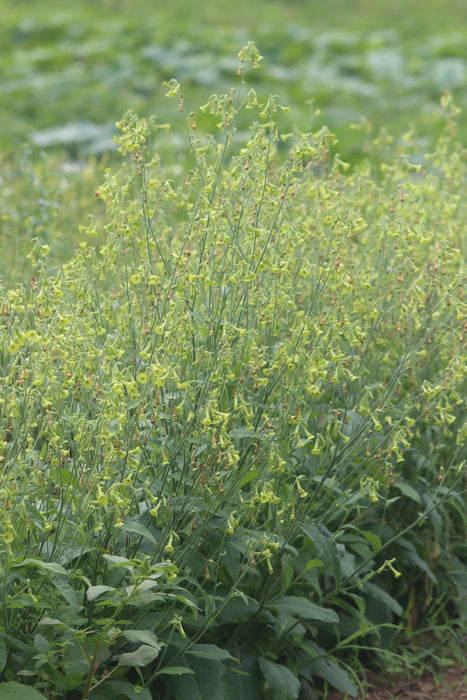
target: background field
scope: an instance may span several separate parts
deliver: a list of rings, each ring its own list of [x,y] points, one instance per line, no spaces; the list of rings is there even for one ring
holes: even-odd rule
[[[367,139],[383,130],[395,136],[388,148],[397,148],[402,136],[414,127],[421,149],[429,149],[441,130],[440,95],[449,88],[461,108],[467,99],[467,5],[461,1],[381,2],[340,0],[295,2],[184,2],[100,2],[73,3],[1,2],[2,24],[0,31],[0,182],[0,240],[4,254],[0,263],[0,274],[11,283],[30,276],[26,255],[35,236],[52,246],[51,263],[66,261],[80,237],[79,226],[89,214],[100,215],[94,194],[113,148],[114,123],[129,109],[171,124],[171,134],[161,142],[161,150],[169,142],[172,160],[184,161],[184,144],[176,158],[172,146],[179,143],[174,105],[165,99],[161,81],[175,77],[182,83],[187,109],[195,111],[214,92],[228,89],[235,81],[238,51],[249,39],[255,42],[264,56],[263,67],[253,77],[260,95],[277,94],[282,104],[292,107],[284,126],[316,131],[324,123],[338,134],[341,157],[354,162],[360,158]],[[461,119],[461,139],[466,140],[467,124]]]

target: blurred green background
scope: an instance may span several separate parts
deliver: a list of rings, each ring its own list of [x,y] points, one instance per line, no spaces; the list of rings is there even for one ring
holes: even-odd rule
[[[248,40],[254,41],[264,57],[261,69],[249,76],[249,83],[264,97],[273,92],[291,109],[283,127],[314,130],[325,124],[339,136],[339,154],[352,162],[361,158],[365,140],[384,129],[393,135],[395,149],[402,135],[414,128],[420,149],[428,150],[440,132],[442,116],[439,101],[443,90],[450,90],[461,109],[467,100],[467,3],[463,0],[393,0],[379,3],[372,0],[234,0],[210,0],[206,2],[130,0],[84,0],[72,3],[1,0],[0,41],[0,243],[4,252],[0,264],[0,274],[9,284],[29,276],[26,254],[35,236],[52,246],[51,262],[65,260],[80,237],[79,226],[88,215],[101,215],[93,194],[102,177],[102,170],[113,158],[115,123],[129,108],[173,125],[167,141],[168,159],[183,160],[183,145],[177,135],[182,128],[175,104],[165,99],[162,82],[173,77],[181,82],[187,111],[195,111],[215,92],[225,91],[237,83],[238,52]],[[467,142],[467,123],[460,119],[460,139]],[[350,128],[359,123],[363,129]]]

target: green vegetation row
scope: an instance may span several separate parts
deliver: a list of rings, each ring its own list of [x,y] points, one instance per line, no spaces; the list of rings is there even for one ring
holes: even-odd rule
[[[207,0],[198,6],[179,0],[157,6],[149,0],[82,2],[66,6],[56,0],[43,4],[27,2],[1,3],[2,25],[0,32],[0,120],[3,126],[0,135],[0,274],[6,285],[30,278],[32,272],[26,256],[35,236],[50,247],[49,265],[67,261],[82,236],[78,229],[88,214],[101,215],[93,196],[107,164],[113,161],[115,123],[128,108],[145,117],[156,115],[159,122],[171,122],[173,132],[160,144],[161,156],[184,168],[185,143],[163,98],[162,82],[173,77],[182,82],[187,109],[193,109],[211,94],[228,91],[236,68],[235,53],[248,40],[255,40],[266,59],[263,69],[255,75],[254,85],[260,95],[279,94],[284,102],[294,106],[293,116],[280,115],[281,130],[317,131],[325,125],[338,135],[340,154],[352,164],[362,159],[362,148],[367,148],[361,129],[367,130],[370,142],[383,128],[398,138],[387,150],[397,150],[402,135],[415,130],[421,151],[432,149],[441,131],[443,115],[438,103],[443,90],[449,89],[462,109],[465,105],[467,66],[466,45],[467,5],[452,2],[449,12],[443,0],[430,0],[407,8],[403,0],[395,0],[388,6],[367,0],[316,2],[235,2]],[[460,121],[459,140],[466,144],[465,123]],[[248,129],[248,119],[243,119],[237,127]]]
[[[434,151],[420,154],[416,140],[406,139],[406,154],[384,162],[385,141],[376,141],[367,160],[351,170],[337,154],[336,138],[326,127],[312,134],[280,134],[276,119],[284,109],[273,96],[263,103],[245,81],[245,72],[261,60],[252,43],[241,52],[238,85],[212,98],[196,113],[186,113],[178,82],[170,81],[165,88],[185,129],[192,163],[168,177],[159,150],[167,130],[130,112],[119,123],[120,166],[108,169],[98,195],[106,207],[103,226],[92,220],[72,259],[52,274],[46,262],[50,247],[39,240],[30,255],[35,272],[30,284],[2,288],[0,315],[0,570],[0,693],[3,699],[29,698],[252,699],[281,700],[319,697],[333,687],[353,697],[358,693],[360,664],[396,665],[398,637],[428,628],[440,636],[446,628],[454,640],[465,631],[467,585],[465,495],[466,414],[465,311],[465,214],[466,154],[456,139],[457,109],[447,93],[442,100],[446,124]],[[203,115],[217,127],[203,132]],[[248,117],[250,130],[235,130]]]
[[[8,149],[30,139],[40,147],[66,146],[73,155],[80,152],[102,153],[110,147],[115,122],[126,109],[132,108],[145,115],[156,114],[163,121],[167,112],[162,96],[161,81],[174,77],[183,82],[184,91],[194,104],[206,93],[228,88],[240,42],[254,36],[268,62],[256,78],[265,93],[280,92],[283,99],[296,105],[294,120],[304,129],[317,128],[325,122],[334,128],[342,128],[350,121],[367,120],[377,129],[392,122],[398,134],[407,131],[413,122],[417,124],[419,136],[431,139],[440,124],[439,96],[444,88],[453,91],[460,104],[464,105],[467,68],[465,34],[459,31],[459,22],[443,34],[434,26],[431,34],[403,38],[399,32],[375,21],[374,28],[349,30],[347,26],[308,27],[305,9],[276,22],[248,20],[234,34],[228,22],[218,27],[179,24],[179,31],[166,19],[150,14],[144,22],[119,15],[113,17],[59,12],[42,17],[19,14],[4,40],[0,66],[3,78],[0,94],[0,114],[6,127],[0,136],[2,146]],[[343,130],[345,154],[351,154],[357,143]]]

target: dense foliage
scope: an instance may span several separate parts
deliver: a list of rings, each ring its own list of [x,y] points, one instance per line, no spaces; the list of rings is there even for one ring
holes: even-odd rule
[[[374,141],[366,161],[349,172],[331,132],[281,135],[277,127],[278,98],[262,103],[243,81],[245,69],[261,59],[251,43],[240,53],[239,86],[213,98],[197,113],[187,113],[176,81],[166,85],[184,120],[191,156],[189,170],[167,176],[159,152],[166,130],[129,112],[120,123],[121,168],[108,171],[98,194],[106,205],[104,245],[94,248],[87,241],[98,229],[92,221],[85,230],[87,238],[64,267],[52,273],[47,265],[48,246],[38,241],[31,255],[36,274],[29,285],[2,289],[0,334],[1,588],[0,663],[4,697],[15,698],[27,685],[30,698],[267,698],[274,700],[316,697],[329,686],[356,695],[355,659],[392,658],[397,631],[413,632],[419,625],[465,620],[467,587],[465,502],[466,395],[465,330],[465,152],[455,140],[456,110],[449,95],[443,97],[446,125],[434,151],[420,155],[409,134],[405,156],[381,163],[385,139]],[[249,132],[236,132],[238,115],[249,109]],[[217,123],[212,133],[199,133],[203,113]]]

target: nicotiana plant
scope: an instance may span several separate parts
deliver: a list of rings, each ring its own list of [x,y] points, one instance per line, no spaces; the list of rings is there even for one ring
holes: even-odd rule
[[[0,334],[1,588],[0,661],[3,698],[19,697],[26,685],[31,697],[102,698],[313,698],[330,687],[356,696],[355,659],[372,646],[389,655],[397,629],[413,630],[419,620],[444,613],[465,620],[467,585],[465,558],[465,285],[462,192],[466,177],[465,153],[455,141],[455,109],[448,94],[442,98],[448,122],[435,151],[422,159],[408,139],[407,153],[379,166],[369,159],[351,171],[339,157],[334,136],[325,128],[314,134],[279,134],[275,116],[284,109],[273,95],[264,101],[244,83],[245,70],[261,61],[255,46],[249,43],[240,54],[239,86],[214,97],[197,113],[187,113],[177,81],[166,85],[186,126],[191,166],[181,172],[177,163],[164,164],[157,151],[165,129],[129,113],[119,122],[122,165],[117,173],[109,170],[97,195],[106,203],[105,243],[97,250],[84,241],[68,264],[54,271],[47,267],[48,246],[38,241],[31,254],[36,273],[29,286],[2,290]],[[252,115],[248,132],[235,130],[246,109]]]

